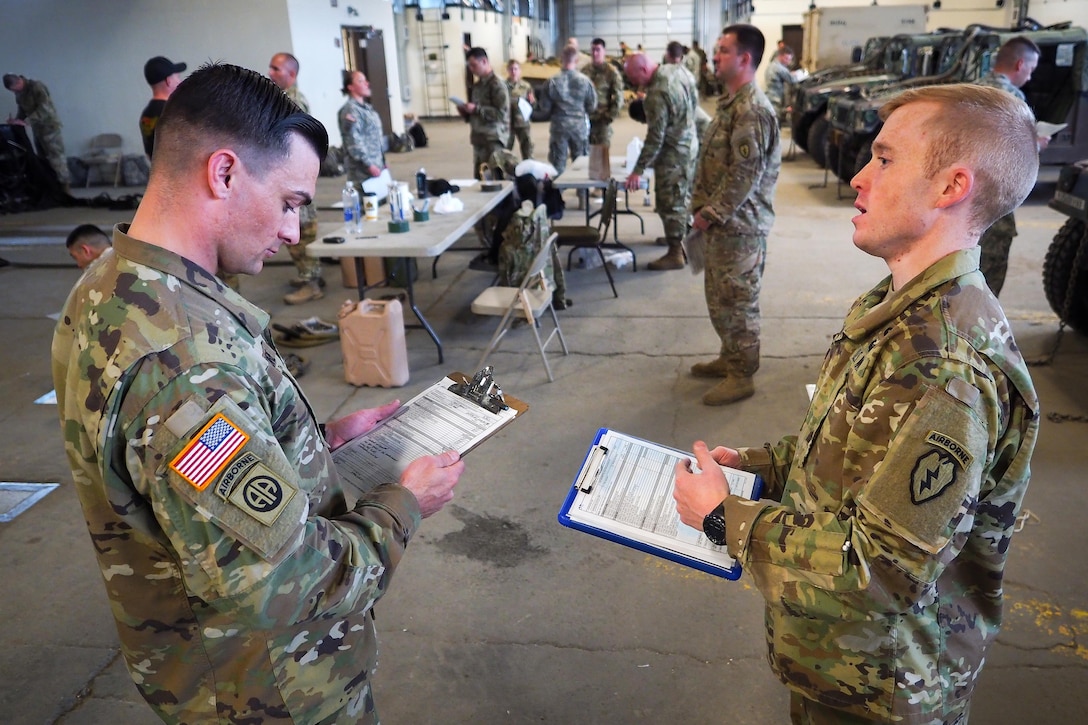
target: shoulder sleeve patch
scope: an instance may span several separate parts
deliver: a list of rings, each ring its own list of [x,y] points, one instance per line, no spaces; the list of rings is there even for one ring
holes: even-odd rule
[[[278,476],[258,462],[230,494],[228,500],[246,514],[266,526],[272,526],[297,492],[296,488],[289,482]]]
[[[170,463],[170,467],[197,490],[203,490],[224,469],[234,456],[249,440],[249,436],[222,413],[218,413],[202,428]]]
[[[936,553],[945,546],[979,495],[988,445],[987,431],[968,407],[942,389],[929,387],[891,441],[886,456],[858,497],[858,502],[876,521],[880,521],[894,533],[928,553]]]

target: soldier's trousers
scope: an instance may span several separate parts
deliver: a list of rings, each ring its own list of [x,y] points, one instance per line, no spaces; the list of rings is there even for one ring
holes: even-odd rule
[[[548,162],[561,174],[564,170],[569,156],[572,161],[588,153],[588,133],[584,125],[573,128],[566,126],[557,127],[554,123],[550,128]]]
[[[982,235],[979,244],[981,248],[980,269],[994,295],[999,296],[1005,280],[1012,240],[1017,235],[1014,214],[1011,212],[995,221]]]
[[[510,137],[506,145],[507,150],[513,149],[515,140],[518,142],[522,159],[528,159],[532,158],[534,150],[534,144],[530,134],[530,127],[527,125],[523,127],[515,127],[511,129]]]
[[[790,695],[790,725],[868,725],[883,722],[883,720],[866,718],[839,710],[809,699],[791,690]],[[959,725],[968,721],[970,706],[969,701],[961,712],[944,719],[945,725]]]
[[[653,168],[654,174],[655,211],[662,219],[666,239],[671,242],[680,242],[687,232],[689,217],[688,209],[690,204],[695,162],[693,155],[680,155],[664,152],[658,155]]]
[[[316,240],[318,227],[317,216],[312,204],[300,208],[300,243],[288,247],[289,253],[296,267],[300,279],[310,281],[320,279],[321,275],[321,263],[319,258],[306,255],[306,249],[309,244]]]
[[[766,238],[729,236],[716,224],[706,231],[705,268],[705,294],[710,320],[721,341],[720,355],[727,361],[729,374],[750,377],[758,370],[760,359],[760,321],[759,298],[766,248]]]
[[[62,137],[60,129],[42,129],[32,126],[36,148],[39,156],[46,160],[56,174],[59,183],[66,186],[70,183],[70,176]]]
[[[598,122],[591,122],[588,140],[589,145],[610,145],[612,134],[612,125],[610,120],[608,123]]]

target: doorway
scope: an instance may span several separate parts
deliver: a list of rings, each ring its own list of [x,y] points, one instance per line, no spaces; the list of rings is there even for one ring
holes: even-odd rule
[[[378,113],[383,125],[383,135],[392,134],[391,111],[389,98],[390,92],[384,49],[384,40],[382,30],[367,26],[341,26],[345,69],[353,71],[359,70],[364,73],[372,88],[371,104]]]

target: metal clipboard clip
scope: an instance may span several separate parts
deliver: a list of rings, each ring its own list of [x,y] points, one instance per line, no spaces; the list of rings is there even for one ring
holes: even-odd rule
[[[596,445],[593,450],[588,461],[576,483],[576,487],[583,493],[591,493],[602,469],[605,457],[609,451],[608,447],[601,445]]]
[[[492,413],[496,414],[508,408],[503,397],[502,391],[494,378],[492,366],[485,366],[473,376],[472,380],[466,383],[454,383],[448,389],[452,392],[477,404]]]

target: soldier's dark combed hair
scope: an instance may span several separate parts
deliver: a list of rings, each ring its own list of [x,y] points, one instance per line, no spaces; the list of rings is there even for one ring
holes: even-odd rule
[[[466,54],[466,60],[470,59],[483,60],[488,60],[488,56],[486,50],[481,47],[473,47],[468,50]]]
[[[71,231],[66,239],[66,248],[70,248],[78,241],[85,238],[104,237],[104,243],[108,245],[110,242],[110,236],[97,225],[86,223],[78,226]]]
[[[753,69],[758,67],[762,60],[765,49],[765,37],[757,27],[749,24],[736,24],[724,27],[722,35],[731,34],[736,37],[736,45],[740,51],[749,53],[753,61],[752,65]]]
[[[607,46],[603,38],[598,37],[594,37],[591,42],[591,46],[599,46],[603,48]]]
[[[666,50],[666,54],[668,57],[678,61],[682,59],[685,54],[683,45],[677,41],[672,41],[667,44]]]
[[[210,147],[231,147],[256,174],[264,174],[271,165],[286,158],[289,153],[292,134],[299,134],[310,146],[322,161],[328,152],[328,134],[321,122],[303,111],[267,77],[252,70],[224,63],[207,63],[186,78],[171,95],[156,128],[155,163],[161,158],[167,166],[179,166]]]

